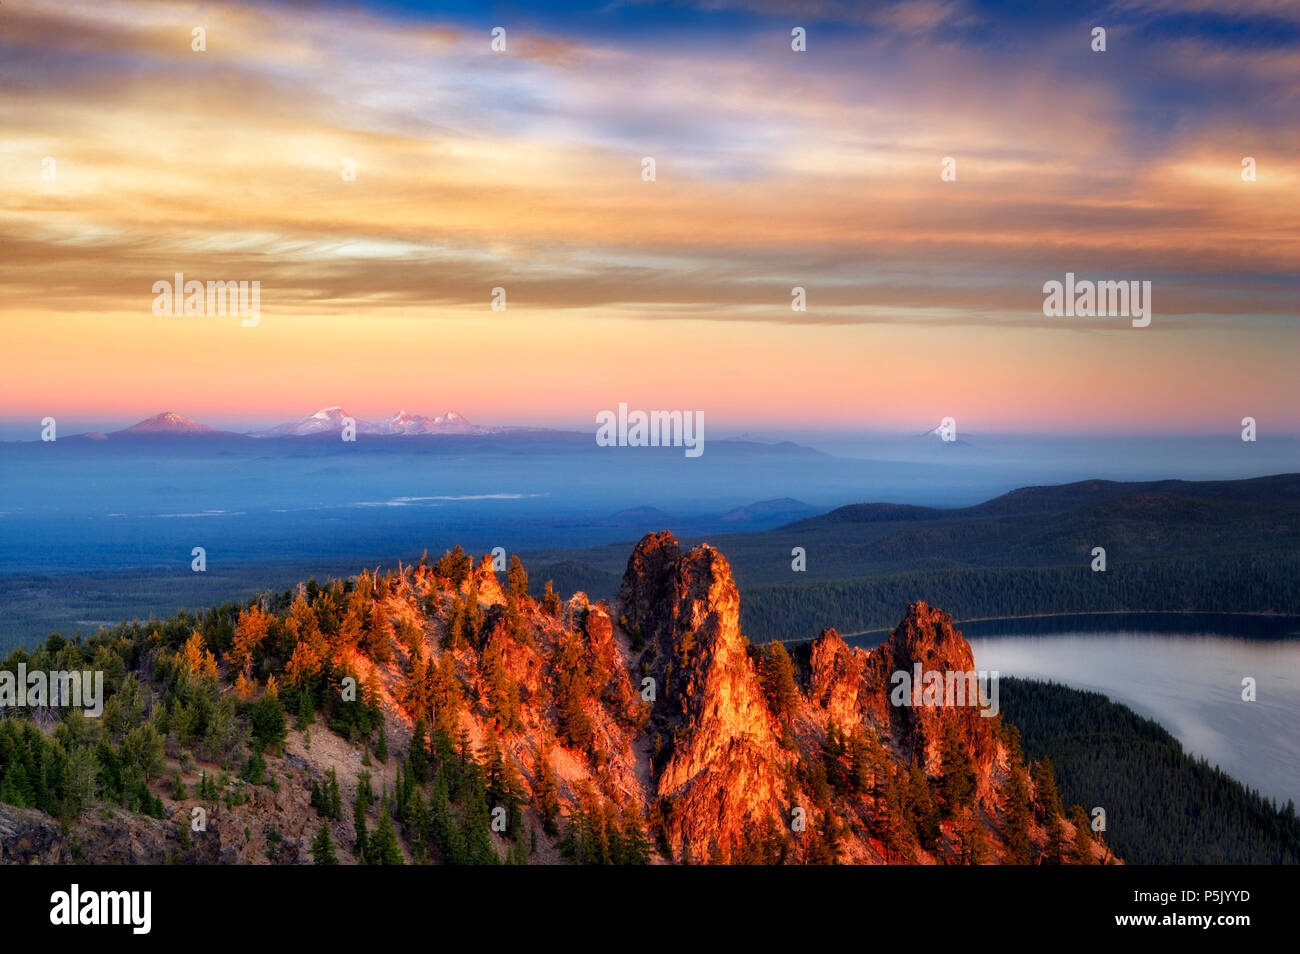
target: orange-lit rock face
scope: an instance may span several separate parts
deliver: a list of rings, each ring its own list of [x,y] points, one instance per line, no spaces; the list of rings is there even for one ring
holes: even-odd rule
[[[496,574],[492,569],[492,558],[486,555],[474,570],[474,576],[478,586],[480,601],[487,605],[503,605],[506,601],[505,597]],[[468,583],[465,584],[464,592],[468,590]]]
[[[901,708],[891,702],[891,677],[897,670],[975,673],[972,651],[946,614],[921,602],[913,603],[886,643],[871,651],[850,648],[834,630],[826,630],[805,650],[798,709],[792,722],[794,749],[781,745],[782,730],[769,709],[752,653],[739,628],[739,597],[725,557],[706,544],[683,554],[672,534],[646,535],[629,558],[618,608],[627,627],[648,643],[644,658],[660,692],[647,732],[663,741],[662,755],[651,768],[652,794],[671,805],[669,839],[675,854],[727,859],[737,843],[770,818],[788,832],[792,808],[810,806],[815,798],[794,770],[797,762],[814,763],[830,726],[843,735],[866,731],[886,741],[888,756],[904,774],[914,759],[932,779],[943,771],[942,742],[947,725],[956,725],[975,774],[976,799],[988,818],[996,819],[1001,806],[998,790],[1005,778],[1007,754],[995,731],[996,720],[981,716],[978,695],[965,703]],[[881,860],[868,825],[877,810],[874,796],[862,795],[832,809],[847,823],[841,849],[852,860]],[[998,832],[988,832],[993,857],[998,857]]]
[[[876,704],[880,701],[867,681],[870,654],[862,650],[850,649],[834,628],[823,631],[812,643],[808,692],[809,704],[824,711],[830,720],[838,725],[851,726],[867,718],[879,719],[884,713]]]
[[[988,800],[994,796],[990,771],[994,764],[1002,760],[1001,747],[994,735],[992,719],[980,715],[978,700],[968,698],[965,705],[954,705],[952,698],[937,707],[889,705],[895,735],[903,745],[908,756],[915,756],[932,774],[940,770],[940,742],[946,722],[954,721],[958,724],[976,769],[977,789],[981,799]],[[953,627],[950,615],[921,602],[914,602],[881,651],[883,661],[888,661],[889,675],[902,671],[914,671],[918,662],[923,672],[952,673],[971,673],[976,670],[971,647]]]
[[[657,768],[655,794],[673,805],[670,841],[675,851],[688,850],[694,858],[729,857],[733,844],[746,836],[746,826],[781,817],[782,767],[790,760],[780,748],[775,723],[766,703],[739,624],[739,595],[725,557],[705,544],[682,556],[672,535],[658,534],[645,537],[630,559],[623,586],[627,619],[653,641],[651,675],[658,683],[659,700],[651,730],[672,738],[667,760]]]

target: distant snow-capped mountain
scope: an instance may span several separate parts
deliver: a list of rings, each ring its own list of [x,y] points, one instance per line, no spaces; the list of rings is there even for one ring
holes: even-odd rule
[[[449,411],[435,417],[413,414],[401,410],[377,424],[354,418],[357,435],[484,434],[494,432],[499,428],[473,424],[457,412]],[[344,409],[336,406],[322,409],[304,418],[251,433],[254,437],[306,436],[341,432],[345,418],[352,417]]]
[[[105,434],[94,430],[77,436],[87,439],[98,440],[125,437],[171,437],[200,436],[229,439],[250,437],[254,438],[335,435],[342,431],[345,419],[353,418],[357,435],[386,436],[430,435],[480,435],[507,432],[526,432],[540,430],[535,428],[512,428],[474,424],[457,412],[450,410],[433,417],[400,411],[376,423],[355,418],[342,407],[331,406],[297,420],[243,434],[215,428],[195,421],[172,411],[162,412],[128,427]]]
[[[343,427],[345,419],[351,417],[342,407],[332,406],[318,411],[300,419],[249,433],[252,437],[304,436],[340,432]],[[382,433],[376,426],[368,422],[354,418],[358,434],[371,434]]]
[[[392,434],[437,434],[460,433],[484,433],[496,429],[482,427],[473,424],[455,411],[448,411],[433,418],[423,415],[412,415],[402,410],[380,423],[381,433]]]
[[[122,430],[111,432],[110,436],[143,435],[211,435],[223,433],[207,425],[196,422],[172,411],[166,411],[153,416]]]

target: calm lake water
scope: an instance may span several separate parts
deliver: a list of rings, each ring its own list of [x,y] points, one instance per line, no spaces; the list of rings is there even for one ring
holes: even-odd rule
[[[1187,752],[1207,759],[1235,778],[1282,803],[1293,798],[1300,805],[1300,618],[1243,616],[1227,614],[1088,614],[1027,619],[968,622],[957,625],[972,646],[976,668],[1096,691],[1156,721],[1178,738]],[[1257,702],[1241,701],[1243,677],[1256,679]],[[853,639],[858,645],[876,645],[880,639],[870,635]]]

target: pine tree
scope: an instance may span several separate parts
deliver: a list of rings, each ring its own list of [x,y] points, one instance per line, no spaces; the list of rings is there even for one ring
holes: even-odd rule
[[[311,803],[323,817],[341,820],[341,795],[335,770],[331,768],[326,771],[324,783],[318,787],[314,782]]]
[[[846,792],[849,783],[843,760],[843,756],[846,748],[842,736],[834,722],[831,721],[822,743],[822,753],[823,765],[828,784],[838,793]]]
[[[253,785],[260,785],[265,784],[266,761],[260,752],[255,749],[249,757],[241,771],[240,776],[243,780]]]
[[[1092,840],[1088,818],[1082,806],[1075,805],[1070,808],[1070,820],[1074,827],[1074,834],[1071,847],[1070,859],[1073,864],[1089,865],[1096,863],[1092,851]]]
[[[508,753],[504,756],[501,781],[501,798],[499,804],[507,808],[508,817],[507,829],[516,839],[522,835],[523,825],[522,807],[524,803],[523,793],[524,789],[522,779],[512,757]]]
[[[466,609],[465,634],[471,645],[478,645],[479,641],[483,635],[484,614],[479,600],[479,584],[477,575],[470,575],[465,604]]]
[[[955,719],[949,719],[944,723],[941,747],[941,761],[940,792],[944,802],[944,813],[950,818],[960,810],[973,804],[975,795],[975,773],[968,754],[960,723]]]
[[[1004,833],[1008,848],[1008,862],[1015,864],[1029,864],[1031,857],[1030,825],[1032,818],[1028,782],[1023,765],[1012,762],[1004,794],[1004,810],[1006,819]]]
[[[553,581],[549,580],[546,582],[542,600],[543,612],[552,617],[558,617],[561,609],[562,603],[560,596],[554,592]]]
[[[603,800],[600,807],[601,821],[601,829],[604,834],[608,864],[615,865],[623,865],[628,863],[625,854],[625,847],[621,827],[621,820],[619,811],[613,801]]]
[[[798,705],[798,691],[795,684],[793,663],[783,644],[776,639],[764,646],[759,661],[759,676],[761,685],[771,712],[788,727]]]
[[[475,763],[471,761],[470,770],[466,776],[461,804],[461,823],[459,827],[459,840],[463,848],[463,864],[496,864],[499,860],[493,848],[490,831],[491,819],[490,807],[487,803],[482,774]]]
[[[411,846],[413,860],[415,864],[425,864],[428,860],[430,817],[428,806],[420,789],[415,787],[409,794],[407,808],[407,816],[408,842]]]
[[[429,759],[430,755],[426,738],[426,731],[423,719],[417,719],[414,729],[407,760],[407,771],[408,777],[415,785],[422,785],[428,780]]]
[[[521,727],[519,711],[519,695],[518,686],[508,670],[505,657],[505,648],[499,636],[493,636],[483,650],[481,664],[488,706],[505,731],[514,731]]]
[[[403,764],[399,763],[397,767],[394,800],[394,816],[400,822],[404,823],[409,821],[407,813],[409,805],[409,798],[411,786],[407,779]]]
[[[364,862],[368,855],[368,835],[366,825],[366,803],[359,789],[358,794],[354,803],[353,818],[355,831],[354,854],[359,862]]]
[[[879,745],[873,747],[873,740],[869,740],[865,731],[860,727],[854,731],[849,744],[849,782],[850,790],[855,794],[865,794],[871,791],[875,775],[881,763],[879,755],[875,750]]]
[[[434,725],[437,730],[449,736],[455,734],[459,726],[461,712],[464,700],[463,690],[457,674],[455,661],[451,652],[445,651],[441,656],[431,678],[432,688],[431,698],[434,710]]]
[[[518,556],[512,554],[510,561],[510,567],[507,575],[508,587],[508,592],[513,595],[522,602],[528,598],[528,576]]]
[[[329,822],[322,822],[318,832],[312,842],[311,849],[314,865],[338,865],[339,863],[334,847],[329,828]]]
[[[381,805],[377,827],[367,844],[366,858],[368,863],[379,865],[401,865],[405,863],[400,849],[386,800]]]
[[[236,678],[234,686],[234,693],[236,698],[241,702],[245,702],[252,699],[253,695],[255,694],[256,684],[247,674],[241,671]]]
[[[906,815],[906,810],[898,784],[892,772],[887,768],[877,776],[874,792],[874,808],[872,826],[883,844],[887,863],[908,863],[913,859],[909,838],[909,825]]]
[[[1040,863],[1050,865],[1060,865],[1065,863],[1065,835],[1063,823],[1060,814],[1050,814],[1046,820],[1047,839],[1042,858]]]
[[[1033,779],[1035,814],[1041,822],[1061,814],[1061,806],[1053,769],[1050,759],[1045,758],[1033,766]]]
[[[585,648],[578,633],[569,633],[563,637],[557,649],[555,659],[555,676],[558,690],[556,698],[559,720],[559,738],[565,745],[578,751],[585,751],[590,747],[594,737],[591,720],[586,710],[586,704],[591,694],[590,680]]]
[[[456,545],[453,550],[447,551],[435,566],[435,573],[439,576],[449,579],[452,584],[458,586],[468,577],[472,570],[472,559],[463,549],[460,545]]]
[[[254,704],[250,719],[250,726],[256,747],[260,750],[277,749],[283,744],[286,734],[286,722],[284,710],[274,686],[274,676],[268,680],[268,688],[261,698]]]
[[[429,665],[420,649],[416,647],[409,659],[403,692],[403,700],[407,709],[412,713],[417,720],[422,721],[430,711],[432,682],[429,673]]]
[[[644,865],[650,862],[650,844],[646,832],[645,823],[639,806],[632,798],[625,799],[620,815],[622,856],[622,863],[630,865]]]
[[[459,863],[458,858],[462,850],[457,843],[455,824],[451,810],[446,768],[438,769],[433,781],[430,807],[429,830],[433,846],[437,848],[443,861],[448,864]]]
[[[822,811],[819,818],[815,818],[807,833],[806,860],[808,864],[829,865],[837,863],[840,850],[841,828],[831,810]]]
[[[506,603],[506,627],[511,638],[522,644],[530,644],[532,640],[524,624],[522,611],[529,601],[527,590],[528,582],[527,574],[517,555],[512,555],[507,576]]]
[[[467,641],[465,636],[466,616],[465,609],[458,592],[453,595],[451,606],[448,615],[448,631],[443,642],[444,650],[455,651],[465,648]]]
[[[986,864],[988,860],[988,844],[984,831],[972,812],[965,812],[956,823],[954,837],[954,847],[959,863],[967,865],[977,865]]]
[[[558,795],[558,786],[551,766],[548,747],[543,743],[538,749],[532,769],[533,775],[533,796],[534,806],[545,831],[552,836],[558,833],[557,821],[560,807]]]
[[[909,772],[907,794],[907,801],[909,817],[916,835],[917,842],[927,851],[934,852],[940,833],[940,813],[932,798],[926,775],[915,760]]]

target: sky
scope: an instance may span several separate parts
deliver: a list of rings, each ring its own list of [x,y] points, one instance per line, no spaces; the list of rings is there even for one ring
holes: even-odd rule
[[[6,0],[0,7],[0,363],[0,419],[126,423],[168,409],[221,427],[278,423],[335,404],[362,418],[455,409],[478,422],[590,427],[599,409],[701,409],[714,427],[924,429],[951,415],[968,431],[1222,433],[1255,416],[1263,433],[1300,433],[1294,356],[1300,352],[1300,5],[1288,0],[1118,0],[1090,5],[927,0],[913,3],[637,2],[506,4],[157,3],[146,0]],[[1152,321],[1043,315],[1043,284],[1066,277],[1151,282]],[[229,316],[154,314],[155,282],[185,279],[260,282],[257,324]],[[805,288],[807,311],[791,310],[793,287]],[[1093,28],[1106,29],[1106,51],[1093,51]],[[493,28],[505,28],[505,51],[492,51]],[[792,50],[793,28],[804,28],[807,50]],[[493,288],[505,288],[506,310],[492,310]]]

